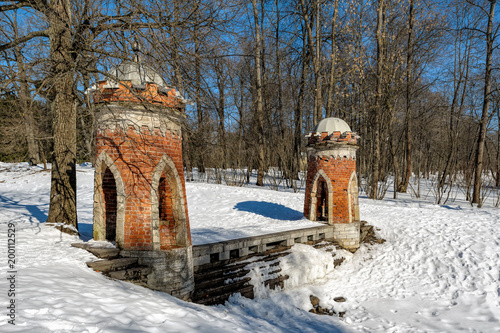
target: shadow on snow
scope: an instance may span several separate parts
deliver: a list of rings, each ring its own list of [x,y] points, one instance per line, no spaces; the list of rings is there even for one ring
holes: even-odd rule
[[[28,205],[22,204],[18,201],[8,198],[4,196],[0,195],[0,209],[2,210],[7,209],[11,209],[18,210],[19,208],[23,208],[27,210],[29,214],[22,214],[27,217],[30,223],[44,223],[47,219],[47,215],[36,205]]]
[[[286,221],[293,220],[299,220],[303,218],[303,213],[299,211],[289,208],[280,204],[273,203],[269,202],[257,201],[245,201],[237,204],[234,207],[236,210],[248,212],[260,215],[269,218]]]

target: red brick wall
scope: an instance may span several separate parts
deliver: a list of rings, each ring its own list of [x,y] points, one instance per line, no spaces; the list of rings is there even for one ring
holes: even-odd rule
[[[336,159],[331,157],[314,157],[310,156],[308,160],[308,166],[306,184],[306,188],[304,208],[304,216],[308,218],[310,217],[311,192],[314,178],[319,170],[323,170],[329,178],[331,180],[333,196],[333,206],[329,208],[333,215],[333,223],[349,223],[348,201],[347,190],[350,176],[356,169],[356,163],[354,159],[348,158],[340,158]]]
[[[151,184],[153,171],[160,161],[161,157],[166,154],[171,158],[179,175],[183,192],[188,236],[188,245],[191,245],[191,238],[189,230],[189,225],[182,156],[182,144],[180,135],[168,131],[163,136],[158,129],[152,132],[144,127],[141,131],[137,131],[131,126],[125,131],[119,127],[115,130],[98,128],[96,142],[97,157],[104,150],[114,162],[122,177],[125,187],[126,203],[124,229],[124,241],[123,248],[129,250],[152,250],[151,205]],[[174,231],[169,229],[170,234]]]

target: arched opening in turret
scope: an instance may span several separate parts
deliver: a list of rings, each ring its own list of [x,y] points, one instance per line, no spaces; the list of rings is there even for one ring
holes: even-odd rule
[[[330,180],[324,171],[321,168],[316,174],[313,179],[311,191],[311,195],[309,215],[309,219],[312,221],[324,221],[331,225],[332,221],[333,190],[332,185]]]
[[[93,222],[93,232],[94,240],[99,241],[109,240],[110,241],[116,241],[117,248],[122,248],[124,237],[125,206],[126,202],[125,189],[121,175],[113,161],[105,152],[101,152],[96,161],[96,170],[94,180],[94,199]]]
[[[116,182],[112,172],[107,167],[103,176],[102,183],[102,187],[104,204],[105,234],[106,240],[111,241],[116,241],[116,229],[117,207],[117,195]]]
[[[154,172],[152,182],[152,214],[153,248],[159,250],[166,250],[178,247],[184,247],[188,245],[188,237],[186,211],[181,182],[177,171],[171,159],[165,154]]]
[[[159,226],[159,231],[160,249],[167,249],[180,246],[184,246],[186,245],[179,233],[182,230],[179,230],[179,195],[178,190],[176,187],[176,182],[172,182],[172,175],[168,173],[168,170],[164,170],[160,178],[158,188],[158,204]]]
[[[329,212],[328,197],[328,190],[326,180],[321,176],[318,180],[318,185],[316,195],[317,198],[316,203],[316,221],[328,221]]]

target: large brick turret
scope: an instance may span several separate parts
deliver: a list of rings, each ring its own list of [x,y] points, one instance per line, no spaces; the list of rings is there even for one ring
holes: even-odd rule
[[[355,249],[359,247],[360,225],[359,216],[358,189],[356,171],[356,157],[357,143],[356,133],[351,132],[350,128],[343,120],[336,118],[325,118],[317,125],[314,131],[308,135],[307,153],[308,163],[304,209],[304,216],[313,221],[323,221],[333,226],[335,238],[344,248]]]
[[[148,284],[151,288],[165,291],[182,298],[187,298],[193,288],[193,274],[190,233],[182,157],[181,124],[185,117],[184,111],[185,101],[174,88],[167,87],[162,78],[148,67],[134,63],[124,63],[110,71],[110,79],[100,81],[92,94],[97,110],[95,191],[94,196],[94,239],[114,241],[123,255],[138,257],[141,264],[152,266],[153,271],[148,277]]]

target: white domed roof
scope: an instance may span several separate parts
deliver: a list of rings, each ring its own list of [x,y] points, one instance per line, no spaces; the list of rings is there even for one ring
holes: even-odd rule
[[[348,124],[343,120],[339,118],[329,117],[331,118],[326,118],[320,121],[316,126],[313,132],[319,132],[317,133],[327,132],[328,134],[332,134],[332,133],[337,131],[341,133],[347,132],[351,132],[351,130]]]
[[[108,73],[120,81],[131,81],[132,85],[143,85],[147,83],[154,83],[161,87],[167,86],[161,76],[152,69],[146,66],[131,62],[125,62],[113,68]]]

